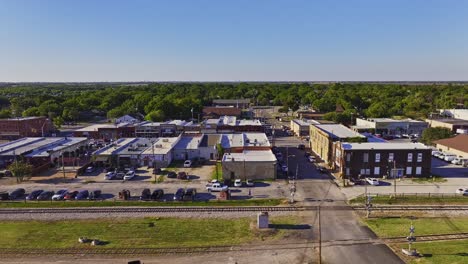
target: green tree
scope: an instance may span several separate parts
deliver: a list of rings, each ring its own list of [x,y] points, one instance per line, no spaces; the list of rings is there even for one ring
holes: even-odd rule
[[[149,121],[156,122],[160,121],[164,121],[164,116],[165,118],[164,112],[160,110],[156,110],[152,111],[145,116],[145,119]]]
[[[64,119],[60,116],[56,116],[58,117],[55,117],[51,120],[53,120],[53,123],[56,128],[60,128],[63,124],[64,123]]]
[[[447,128],[438,127],[434,127],[432,128],[428,128],[424,130],[421,137],[421,141],[426,144],[428,145],[433,144],[433,141],[437,140],[451,137],[453,135],[451,130]]]
[[[20,183],[27,179],[31,177],[33,167],[29,164],[21,161],[16,161],[14,162],[8,166],[8,170],[12,173],[15,178],[16,176],[17,183]]]
[[[12,114],[10,110],[8,109],[2,109],[4,110],[0,110],[0,118],[11,118],[12,116]]]

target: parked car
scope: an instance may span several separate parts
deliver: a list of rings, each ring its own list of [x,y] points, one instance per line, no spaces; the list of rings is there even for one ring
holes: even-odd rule
[[[80,192],[76,191],[70,191],[72,192],[68,192],[64,197],[64,200],[74,200],[77,195]]]
[[[246,185],[250,187],[252,187],[256,184],[255,183],[253,180],[249,179],[246,180]]]
[[[242,181],[240,179],[236,179],[234,182],[234,187],[242,187]]]
[[[36,190],[32,191],[27,197],[26,195],[26,200],[36,200],[39,195],[44,191],[42,190]]]
[[[151,200],[158,200],[163,198],[164,194],[164,193],[163,189],[155,189],[151,195]]]
[[[140,200],[149,200],[151,197],[151,193],[150,189],[147,188],[143,189],[143,190],[140,196]]]
[[[226,191],[230,188],[226,185],[221,185],[221,183],[215,183],[213,184],[212,184],[206,187],[206,190],[210,192],[217,192]]]
[[[378,186],[380,184],[378,179],[374,178],[366,178],[366,182],[371,185],[376,186]]]
[[[135,172],[131,170],[127,172],[124,177],[123,180],[130,180],[134,178],[135,176]]]
[[[458,157],[454,154],[447,154],[444,156],[444,160],[448,162],[450,162],[457,158]]]
[[[86,168],[86,173],[90,173],[94,172],[94,167],[92,166],[90,166]]]
[[[9,198],[9,193],[7,192],[0,192],[0,200],[8,200]]]
[[[184,165],[183,163],[183,167],[188,168],[192,166],[192,161],[190,160],[185,160]]]
[[[174,194],[173,200],[176,201],[182,201],[183,199],[184,193],[185,195],[185,190],[183,188],[179,188]]]
[[[63,200],[65,196],[68,192],[68,190],[64,189],[58,191],[52,196],[52,200],[56,200],[55,201],[59,200]]]
[[[38,195],[37,200],[50,200],[54,194],[54,192],[52,191],[46,191],[42,192],[42,193]]]
[[[117,172],[119,173],[116,173],[114,177],[113,178],[113,179],[118,180],[123,180],[125,176],[125,173],[121,172]]]
[[[108,172],[105,174],[105,179],[107,180],[111,180],[115,177],[116,173],[112,171]]]
[[[442,152],[438,152],[438,151],[434,153],[433,156],[440,159],[443,159],[444,155],[444,153]]]
[[[468,195],[468,188],[460,188],[456,190],[456,193],[458,194],[465,195],[463,196]]]
[[[297,147],[298,149],[303,150],[305,149],[305,145],[303,144],[299,144]]]
[[[196,194],[197,192],[195,188],[187,188],[185,191],[185,192],[183,196],[183,200],[193,200],[191,201],[195,200]]]
[[[23,197],[25,194],[25,189],[21,188],[19,188],[9,193],[9,199],[13,200],[16,199]]]
[[[313,162],[312,163],[316,161],[315,157],[311,155],[311,156],[308,157],[309,162]]]
[[[363,183],[364,182],[360,179],[350,178],[350,180],[353,184],[354,182],[354,185],[362,185]]]
[[[182,171],[179,171],[177,175],[177,177],[178,179],[187,180],[189,179],[189,177],[186,172]]]
[[[169,171],[167,174],[167,177],[170,178],[177,178],[177,174],[173,171]]]
[[[441,153],[441,152],[436,150],[432,150],[431,155],[434,156],[435,156]]]
[[[311,157],[311,153],[309,152],[304,152],[304,157],[308,158],[310,155]]]
[[[87,190],[83,190],[79,192],[78,193],[75,197],[75,200],[84,200],[88,198],[89,196],[89,191]]]
[[[102,191],[100,190],[94,190],[90,192],[89,191],[89,195],[88,199],[91,200],[95,200],[100,198],[102,193]]]

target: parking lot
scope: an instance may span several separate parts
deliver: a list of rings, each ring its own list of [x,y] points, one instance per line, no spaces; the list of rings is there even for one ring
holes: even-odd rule
[[[468,188],[468,168],[452,164],[433,157],[432,160],[432,173],[443,178],[444,182],[437,181],[433,182],[429,181],[421,182],[415,182],[410,179],[396,180],[396,189],[397,193],[417,193],[450,194],[454,194],[458,188]],[[389,194],[393,194],[395,190],[395,181],[391,179],[389,180],[383,180],[379,179],[381,185],[377,186],[366,185],[368,193]],[[342,191],[348,199],[350,199],[365,193],[365,185],[357,185],[350,187],[341,187]]]
[[[206,190],[206,186],[211,180],[215,167],[214,165],[210,164],[191,168],[183,168],[182,165],[176,167],[172,167],[167,169],[175,172],[184,171],[189,175],[189,180],[184,180],[163,176],[163,181],[158,183],[153,182],[155,178],[152,173],[152,169],[140,168],[136,170],[136,175],[133,179],[128,181],[118,180],[105,180],[105,173],[102,169],[98,169],[93,172],[82,175],[77,178],[68,174],[66,179],[60,170],[53,175],[40,177],[34,177],[29,181],[18,184],[13,184],[13,178],[6,178],[0,179],[0,191],[5,191],[10,192],[17,188],[24,188],[27,194],[34,190],[48,190],[56,192],[61,189],[66,189],[70,191],[91,190],[102,190],[101,199],[109,200],[118,199],[118,193],[125,189],[130,191],[131,200],[138,200],[144,188],[148,188],[152,191],[156,189],[163,189],[165,195],[159,200],[164,201],[172,201],[175,192],[180,188],[194,188],[198,191],[194,199],[202,201],[218,199],[218,192],[211,193]],[[248,199],[271,198],[284,198],[289,195],[288,186],[285,181],[279,180],[280,181],[255,182],[255,187],[247,187],[245,184],[241,187],[230,187],[231,193],[231,199],[235,200]],[[155,177],[159,178],[159,174]]]

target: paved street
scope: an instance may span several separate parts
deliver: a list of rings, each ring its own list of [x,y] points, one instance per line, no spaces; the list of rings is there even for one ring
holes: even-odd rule
[[[389,263],[403,263],[386,245],[375,239],[376,237],[371,230],[359,223],[358,216],[351,210],[321,210],[320,216],[321,222],[321,239],[323,243],[341,241],[348,243],[333,243],[332,245],[322,248],[322,258],[325,263],[376,263],[377,261],[382,264]],[[298,163],[298,169],[297,192],[296,199],[306,206],[319,206],[323,207],[338,206],[346,206],[345,197],[337,186],[328,176],[317,171],[314,164],[311,164],[304,156],[304,151],[298,150],[296,146],[300,143],[300,140],[290,137],[278,137],[276,140],[276,146],[280,146],[285,158],[287,153],[296,157],[289,160],[289,167],[292,172]],[[318,217],[317,212],[310,212],[308,218],[312,227],[318,227]],[[312,228],[309,235],[310,239],[317,239],[319,235],[319,228]],[[365,243],[361,242],[367,239],[374,239],[373,242]]]

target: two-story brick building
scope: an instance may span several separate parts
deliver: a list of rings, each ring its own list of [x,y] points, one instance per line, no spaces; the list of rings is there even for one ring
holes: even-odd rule
[[[334,146],[333,168],[338,172],[338,174],[347,178],[358,178],[359,176],[370,177],[375,177],[392,176],[400,177],[404,176],[411,177],[430,176],[431,164],[431,149],[420,143],[355,143],[337,142]]]
[[[48,118],[44,117],[23,117],[19,118],[0,119],[0,139],[5,140],[13,140],[25,137],[31,137],[50,136],[55,129],[52,123]]]
[[[327,163],[331,163],[333,159],[333,142],[342,142],[347,141],[358,142],[366,142],[367,138],[359,133],[355,132],[341,124],[321,124],[317,125],[310,125],[310,146],[312,151],[318,155],[321,159]]]

